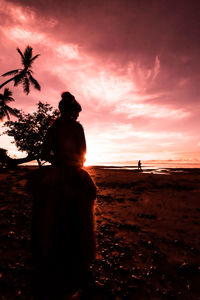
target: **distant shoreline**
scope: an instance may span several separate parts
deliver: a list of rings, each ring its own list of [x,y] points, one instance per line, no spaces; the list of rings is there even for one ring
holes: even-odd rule
[[[84,169],[88,170],[92,169],[97,170],[125,172],[139,173],[154,174],[166,175],[175,174],[180,174],[178,173],[185,174],[195,174],[200,175],[200,167],[191,167],[191,163],[189,167],[173,167],[161,166],[163,167],[157,166],[148,166],[146,165],[142,166],[142,170],[140,171],[139,171],[137,166],[129,165],[120,166],[112,165],[101,165],[85,166]],[[22,168],[29,169],[33,169],[39,168],[38,165],[33,165],[21,164],[23,165],[18,165],[17,169],[24,169]],[[15,171],[15,169],[1,169],[5,171],[11,171],[9,170]],[[49,166],[47,165],[46,165],[42,167]]]

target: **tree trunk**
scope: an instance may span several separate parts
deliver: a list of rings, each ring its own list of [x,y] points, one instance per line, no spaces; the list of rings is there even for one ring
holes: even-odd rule
[[[39,158],[37,160],[39,168],[40,167],[42,166],[41,161]]]
[[[10,168],[16,167],[17,165],[27,162],[33,161],[35,158],[28,155],[28,156],[24,158],[14,159],[13,159],[9,157],[7,163],[7,167]]]

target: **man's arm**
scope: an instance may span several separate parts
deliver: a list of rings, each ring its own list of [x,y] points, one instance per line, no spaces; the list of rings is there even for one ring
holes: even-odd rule
[[[44,139],[44,141],[42,145],[41,152],[41,159],[44,160],[51,162],[52,160],[52,156],[51,152],[53,151],[53,141],[54,131],[52,127],[50,127],[47,131],[46,135]]]

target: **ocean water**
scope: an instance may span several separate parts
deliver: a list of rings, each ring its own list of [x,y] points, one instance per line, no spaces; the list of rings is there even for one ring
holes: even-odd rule
[[[200,161],[199,163],[179,162],[172,162],[166,161],[168,162],[163,161],[165,162],[144,162],[143,165],[144,168],[169,168],[176,169],[193,168],[200,168]]]
[[[200,169],[200,163],[195,163],[177,162],[173,162],[165,161],[161,162],[161,161],[157,162],[153,161],[154,162],[142,162],[142,172],[144,173],[161,174],[168,175],[174,173],[189,173],[194,172],[194,171],[199,173]],[[137,163],[133,164],[129,164],[125,165],[121,164],[107,164],[99,166],[98,167],[102,169],[129,170],[136,171],[134,172],[138,171]]]
[[[150,161],[145,162],[146,161],[142,162],[142,168],[149,169],[149,168],[153,169],[160,168],[172,168],[176,169],[189,168],[200,168],[200,162],[196,163],[186,162],[177,162],[161,161],[157,162],[153,161],[148,162]],[[127,163],[127,164],[118,162],[120,163],[101,164],[101,166],[119,168],[137,168],[137,162],[131,163]]]
[[[167,175],[173,173],[187,173],[193,171],[191,170],[200,171],[200,163],[181,162],[161,161],[157,162],[153,161],[142,161],[142,172],[146,173],[159,174],[163,174]],[[99,165],[87,166],[86,165],[86,169],[91,167],[103,169],[127,170],[138,171],[137,162],[132,162],[134,163],[126,163],[128,164],[120,163],[108,163]],[[38,166],[37,162],[33,161],[28,163],[22,164],[22,166]],[[45,164],[46,165],[49,163]]]

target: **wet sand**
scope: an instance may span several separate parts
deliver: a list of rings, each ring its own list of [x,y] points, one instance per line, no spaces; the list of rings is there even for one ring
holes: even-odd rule
[[[93,276],[87,292],[91,299],[150,299],[154,300],[161,299],[200,299],[200,200],[200,169],[192,169],[166,170],[160,174],[153,170],[143,173],[135,170],[113,169],[98,167],[90,168],[86,168],[96,183],[98,190],[98,196],[96,202],[96,221],[98,246],[97,259],[91,267],[91,272]],[[33,271],[30,262],[30,232],[32,209],[32,200],[25,187],[26,177],[32,168],[28,167],[21,167],[15,170],[1,170],[0,175],[0,291],[0,299],[32,299],[31,279]]]

